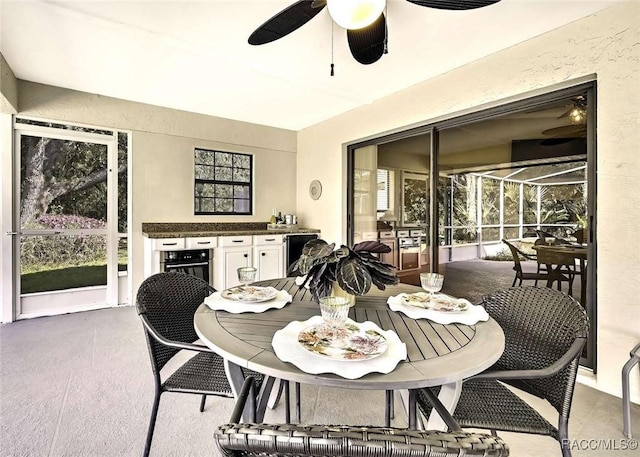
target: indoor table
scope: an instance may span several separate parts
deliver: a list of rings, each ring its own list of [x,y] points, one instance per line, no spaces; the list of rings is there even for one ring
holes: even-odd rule
[[[546,245],[541,244],[532,246],[537,254],[538,263],[545,264],[549,272],[554,271],[561,273],[562,266],[570,266],[575,269],[577,260],[579,270],[576,276],[580,276],[580,303],[584,308],[586,305],[586,294],[587,278],[586,263],[588,255],[588,249],[586,246],[574,245]],[[549,282],[546,287],[552,287]]]
[[[498,360],[504,349],[505,340],[501,327],[492,319],[472,325],[457,324],[441,325],[426,319],[413,319],[400,312],[391,311],[386,302],[388,297],[403,292],[411,293],[421,291],[419,287],[403,284],[387,287],[384,292],[373,287],[369,294],[357,297],[355,306],[350,309],[349,317],[358,322],[371,321],[384,330],[394,330],[407,348],[407,358],[399,363],[389,374],[371,373],[357,379],[347,379],[335,374],[308,374],[290,363],[281,361],[275,354],[271,344],[274,333],[293,321],[304,321],[320,313],[318,304],[312,300],[310,291],[295,284],[295,278],[284,278],[254,283],[261,286],[272,286],[279,290],[287,290],[293,297],[292,302],[281,309],[272,309],[259,313],[247,313],[235,314],[224,311],[214,311],[203,303],[194,315],[195,328],[203,343],[226,359],[228,377],[235,393],[240,391],[243,380],[241,367],[253,370],[266,375],[257,403],[257,421],[262,421],[274,379],[317,385],[345,388],[393,391],[409,390],[408,419],[410,428],[416,428],[417,424],[415,401],[418,389],[435,386],[442,386],[439,398],[442,404],[436,407],[436,411],[444,407],[449,412],[453,411],[460,395],[462,380],[485,370]],[[432,413],[426,428],[433,429],[447,429],[439,415]]]

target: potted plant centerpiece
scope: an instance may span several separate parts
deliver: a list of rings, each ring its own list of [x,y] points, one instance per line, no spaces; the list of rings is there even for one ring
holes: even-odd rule
[[[357,244],[350,248],[343,245],[336,249],[335,243],[329,244],[321,238],[307,242],[303,248],[301,257],[291,265],[288,271],[289,276],[295,275],[306,277],[300,287],[308,286],[315,300],[319,301],[321,297],[332,295],[350,295],[351,305],[355,304],[355,296],[363,295],[369,292],[372,285],[383,291],[387,285],[393,285],[398,283],[398,278],[392,265],[383,262],[373,254],[387,253],[391,251],[390,247],[377,241],[365,241]]]

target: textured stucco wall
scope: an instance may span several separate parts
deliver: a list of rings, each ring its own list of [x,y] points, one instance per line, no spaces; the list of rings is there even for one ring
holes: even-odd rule
[[[85,124],[131,132],[132,167],[130,173],[132,200],[131,239],[130,244],[133,254],[133,288],[134,294],[143,278],[143,237],[140,226],[144,222],[267,222],[271,214],[271,208],[276,207],[284,213],[294,213],[296,205],[295,189],[296,183],[296,133],[292,131],[164,108],[19,80],[19,114],[47,119]],[[254,153],[254,178],[255,186],[253,216],[193,216],[193,183],[194,175],[193,152],[195,146],[235,152]]]
[[[640,214],[640,60],[640,2],[631,1],[612,7],[561,28],[467,65],[376,102],[301,131],[298,135],[298,214],[323,232],[323,237],[334,240],[346,240],[346,144],[434,119],[477,106],[595,74],[597,79],[597,130],[598,282],[598,372],[595,382],[597,388],[617,395],[621,393],[620,371],[629,351],[640,339],[640,251],[638,237]],[[311,179],[319,179],[327,190],[317,202],[309,198],[307,188]],[[640,401],[640,384],[636,369],[632,379],[634,401]],[[317,159],[323,156],[323,165],[319,168]]]
[[[17,112],[18,103],[17,86],[17,81],[13,72],[6,61],[3,55],[0,52],[0,113],[13,114]]]

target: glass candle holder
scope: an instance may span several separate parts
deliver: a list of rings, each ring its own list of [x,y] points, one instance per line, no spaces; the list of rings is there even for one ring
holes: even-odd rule
[[[255,281],[257,270],[255,267],[241,267],[237,269],[238,280],[245,286]]]
[[[334,331],[343,326],[347,318],[350,306],[349,300],[344,297],[331,296],[321,297],[319,305],[322,317],[326,324],[331,327]]]

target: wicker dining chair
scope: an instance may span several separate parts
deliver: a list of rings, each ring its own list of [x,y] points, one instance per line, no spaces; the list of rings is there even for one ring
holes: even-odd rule
[[[512,285],[513,288],[518,281],[518,285],[522,285],[524,280],[533,280],[536,286],[538,281],[548,281],[550,277],[547,270],[547,266],[544,264],[537,263],[537,256],[534,254],[529,254],[519,249],[513,244],[503,238],[502,241],[510,250],[513,258],[515,275]],[[521,261],[521,257],[530,260],[536,261],[537,265],[537,272],[524,272],[522,266]],[[558,277],[559,280],[569,280],[565,278],[560,275]]]
[[[201,395],[200,412],[204,410],[207,395],[234,397],[225,372],[223,358],[202,344],[194,344],[199,338],[195,331],[193,323],[195,311],[203,302],[205,298],[216,290],[204,281],[196,277],[182,273],[166,273],[162,272],[151,276],[143,281],[138,290],[136,301],[137,311],[142,321],[147,342],[155,384],[155,392],[150,421],[145,444],[144,456],[149,456],[161,394],[165,392],[175,392]],[[181,351],[190,351],[196,353],[169,375],[160,372],[170,360]],[[263,375],[247,370],[246,374],[255,377],[258,383],[262,383]]]
[[[222,455],[229,457],[257,456],[340,457],[426,457],[430,456],[445,457],[473,456],[498,457],[509,456],[509,447],[501,438],[483,433],[465,432],[459,429],[453,432],[414,430],[385,427],[371,427],[323,425],[275,424],[255,423],[255,403],[247,404],[247,399],[256,398],[252,392],[255,388],[252,377],[247,377],[229,422],[218,427],[214,433],[214,439]],[[246,407],[252,410],[253,422],[241,424],[240,420]]]
[[[528,286],[505,289],[483,297],[482,303],[489,315],[499,323],[505,333],[505,349],[499,360],[488,370],[464,381],[460,399],[453,415],[456,421],[463,427],[546,435],[555,438],[560,444],[563,457],[571,456],[568,438],[568,423],[580,356],[588,335],[588,319],[584,309],[576,300],[564,293],[550,288]],[[510,390],[503,382],[549,402],[558,412],[557,428],[549,422],[531,406]],[[422,391],[418,393],[418,407],[423,414],[428,415],[432,405]]]

